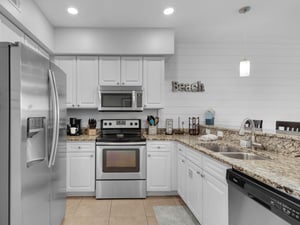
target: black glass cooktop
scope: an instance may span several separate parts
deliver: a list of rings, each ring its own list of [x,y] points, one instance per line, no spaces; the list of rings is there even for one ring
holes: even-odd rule
[[[97,137],[96,142],[145,142],[146,140],[146,138],[144,136],[140,135],[135,135],[123,133],[118,133],[120,134],[103,134]]]

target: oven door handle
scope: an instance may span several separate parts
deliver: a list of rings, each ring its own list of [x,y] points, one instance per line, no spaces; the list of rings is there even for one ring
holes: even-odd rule
[[[146,142],[102,142],[104,143],[100,142],[102,143],[97,142],[96,145],[99,146],[145,146],[146,144]]]

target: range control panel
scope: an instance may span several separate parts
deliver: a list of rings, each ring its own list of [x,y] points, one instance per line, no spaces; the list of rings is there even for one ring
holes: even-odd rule
[[[141,120],[137,119],[124,119],[108,120],[104,119],[106,120],[101,120],[101,129],[110,129],[121,128],[125,129],[132,128],[137,128],[137,129],[141,127]]]

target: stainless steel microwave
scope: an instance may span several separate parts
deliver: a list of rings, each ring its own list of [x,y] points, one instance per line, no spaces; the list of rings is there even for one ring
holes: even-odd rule
[[[134,87],[132,86],[124,87],[113,86],[109,87],[105,86],[106,87],[99,87],[98,90],[98,111],[143,111],[143,92],[142,87]]]

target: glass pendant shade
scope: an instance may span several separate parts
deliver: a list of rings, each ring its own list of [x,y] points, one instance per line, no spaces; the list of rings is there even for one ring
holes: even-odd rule
[[[245,59],[241,61],[240,64],[240,77],[246,77],[250,76],[250,61],[246,59]]]

